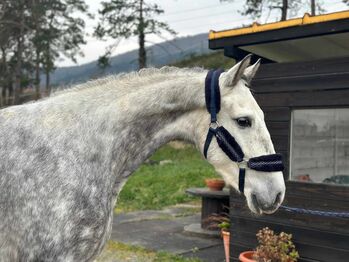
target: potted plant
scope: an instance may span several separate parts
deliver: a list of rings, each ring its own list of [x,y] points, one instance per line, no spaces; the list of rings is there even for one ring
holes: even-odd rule
[[[205,179],[206,186],[212,191],[220,191],[224,188],[225,184],[224,180],[216,178],[211,178],[209,179]]]
[[[257,246],[256,251],[248,251],[241,253],[239,257],[240,261],[245,262],[295,262],[298,260],[299,256],[298,252],[296,251],[295,246],[292,241],[292,235],[282,232],[276,235],[273,230],[272,230],[267,227],[265,227],[256,234],[259,245]]]
[[[221,230],[221,234],[223,239],[225,255],[226,259],[226,262],[229,262],[230,260],[230,222],[229,218],[225,218],[228,220],[226,221],[224,221],[219,224],[218,225],[218,226]]]
[[[228,262],[230,258],[230,247],[229,249],[230,243],[230,221],[228,213],[222,213],[220,214],[214,214],[209,217],[208,220],[210,223],[209,228],[217,228],[221,230],[221,234],[223,241],[225,254],[226,260]]]

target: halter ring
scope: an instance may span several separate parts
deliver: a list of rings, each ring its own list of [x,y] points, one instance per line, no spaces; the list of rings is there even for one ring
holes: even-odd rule
[[[218,121],[214,121],[216,122],[212,122],[209,124],[209,128],[211,128],[215,129],[219,127],[220,127],[220,125]]]
[[[237,163],[239,168],[243,168],[244,169],[248,168],[248,160],[244,159],[242,161],[238,162]]]

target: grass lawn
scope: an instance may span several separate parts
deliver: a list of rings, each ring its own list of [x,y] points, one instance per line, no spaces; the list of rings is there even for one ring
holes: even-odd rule
[[[213,177],[217,177],[212,167],[202,158],[200,154],[193,146],[189,145],[179,149],[176,149],[169,145],[166,145],[161,148],[152,156],[150,160],[156,163],[145,163],[131,176],[121,192],[116,208],[116,212],[124,212],[138,210],[160,209],[166,206],[192,201],[197,199],[186,194],[185,190],[190,187],[204,187],[204,178]],[[171,160],[171,162],[163,165],[158,163],[163,160]]]
[[[142,247],[128,245],[121,243],[113,241],[109,241],[101,254],[97,259],[96,262],[111,262],[118,261],[141,262],[198,262],[201,260],[195,259],[183,258],[183,257],[170,254],[166,252],[156,252],[148,250]]]

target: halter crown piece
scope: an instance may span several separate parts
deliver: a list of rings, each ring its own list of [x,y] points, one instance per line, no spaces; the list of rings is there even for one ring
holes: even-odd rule
[[[205,81],[205,93],[206,107],[211,116],[211,122],[204,146],[204,155],[207,159],[207,153],[211,142],[214,136],[215,137],[219,146],[228,157],[233,161],[238,163],[239,169],[239,189],[242,194],[244,192],[245,176],[246,170],[247,168],[259,171],[270,172],[283,171],[284,167],[281,154],[272,154],[255,157],[248,159],[244,158],[244,154],[240,146],[235,139],[224,127],[219,125],[217,121],[217,115],[220,110],[220,104],[221,96],[220,98],[219,79],[220,75],[224,72],[221,68],[217,70],[210,70],[207,75]]]

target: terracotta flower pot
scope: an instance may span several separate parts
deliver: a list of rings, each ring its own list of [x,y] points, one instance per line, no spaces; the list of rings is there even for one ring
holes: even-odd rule
[[[224,188],[225,184],[224,180],[220,179],[205,179],[205,182],[208,188],[213,191],[220,191]]]
[[[224,245],[224,249],[225,253],[226,262],[229,262],[230,260],[230,232],[224,231],[222,230],[221,232],[223,240]]]
[[[241,253],[240,252],[239,259],[242,262],[256,262],[253,258],[254,252],[256,251],[246,251]]]

